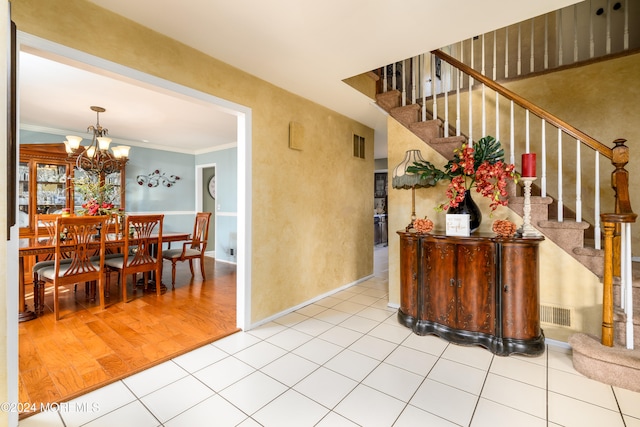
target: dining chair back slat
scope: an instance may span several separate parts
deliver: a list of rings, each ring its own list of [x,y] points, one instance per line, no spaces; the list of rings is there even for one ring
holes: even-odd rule
[[[104,268],[105,234],[99,232],[105,227],[105,218],[98,216],[81,216],[77,217],[59,217],[56,221],[56,233],[54,259],[53,265],[40,271],[40,276],[46,281],[53,283],[54,310],[56,321],[60,318],[58,287],[83,282],[97,281],[98,285],[100,301],[100,308],[104,310]]]
[[[120,279],[123,295],[123,301],[128,302],[126,281],[128,276],[143,273],[144,286],[145,290],[149,279],[148,274],[154,271],[157,283],[156,288],[157,295],[161,295],[160,282],[162,275],[162,236],[164,215],[158,214],[156,215],[129,215],[125,217],[124,231],[124,242],[123,251],[120,256],[109,257],[105,262],[107,267],[120,273]],[[134,278],[133,289],[135,290],[136,284]]]

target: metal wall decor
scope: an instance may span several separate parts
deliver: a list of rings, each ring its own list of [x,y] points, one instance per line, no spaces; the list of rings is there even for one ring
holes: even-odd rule
[[[159,170],[154,170],[153,172],[147,175],[138,175],[136,179],[137,179],[138,184],[142,186],[145,185],[148,187],[156,187],[160,185],[167,187],[171,187],[175,185],[176,181],[180,180],[180,177],[175,175],[168,175],[168,176],[164,173],[161,174]]]

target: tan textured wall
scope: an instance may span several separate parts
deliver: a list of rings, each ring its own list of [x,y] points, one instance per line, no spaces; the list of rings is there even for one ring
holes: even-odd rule
[[[630,161],[626,169],[630,172],[630,196],[633,211],[640,214],[640,127],[638,101],[640,96],[640,53],[575,68],[509,83],[508,88],[612,148],[612,141],[620,137],[627,140],[626,144],[630,149]],[[632,255],[640,258],[640,224],[636,223],[632,228]],[[610,184],[609,176],[613,169],[610,160],[602,160],[601,165],[601,176]],[[584,176],[593,176],[593,163],[590,157],[583,160],[585,169]],[[603,200],[612,196],[613,192],[607,186],[602,193]],[[606,204],[603,208],[614,209]],[[584,203],[592,202],[585,198]]]
[[[253,118],[252,221],[253,252],[248,258],[252,265],[251,323],[256,322],[372,273],[373,269],[372,248],[373,130],[336,113],[272,85],[83,0],[13,0],[13,16],[20,30],[195,89],[251,108]],[[289,124],[292,120],[304,126],[303,151],[288,149]],[[366,137],[368,158],[364,160],[352,157],[352,133]]]
[[[546,240],[540,244],[540,292],[541,304],[566,307],[574,310],[575,315],[573,329],[555,328],[544,326],[546,337],[565,341],[570,333],[580,331],[597,335],[600,334],[602,293],[598,278],[551,241]],[[395,232],[404,229],[411,219],[411,190],[394,189],[390,187],[388,199],[389,213],[389,291],[391,304],[399,305],[400,301],[399,239]],[[425,159],[439,167],[445,164],[447,160],[390,116],[388,122],[388,134],[389,146],[388,151],[390,180],[394,168],[403,158],[407,149],[419,149]],[[435,232],[444,232],[445,213],[435,211],[434,207],[443,201],[448,182],[441,182],[435,187],[416,190],[416,217],[427,216],[434,221]],[[522,219],[508,208],[500,206],[491,218],[487,199],[474,194],[474,199],[483,211],[483,220],[479,231],[490,232],[493,220],[507,218],[519,225],[523,224]]]

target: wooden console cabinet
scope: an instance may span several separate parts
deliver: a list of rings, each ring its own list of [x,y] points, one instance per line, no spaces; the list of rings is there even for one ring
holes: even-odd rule
[[[534,355],[544,352],[544,338],[539,319],[538,247],[543,237],[511,238],[500,238],[493,235],[474,235],[465,237],[412,233],[400,231],[400,262],[401,296],[398,321],[420,335],[434,334],[452,342],[468,345],[481,345],[498,355],[504,356],[514,353]]]

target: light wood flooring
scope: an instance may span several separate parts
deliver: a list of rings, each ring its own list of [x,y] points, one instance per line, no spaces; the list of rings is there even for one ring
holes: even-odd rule
[[[175,290],[171,289],[171,263],[164,263],[163,283],[168,286],[167,292],[158,298],[155,293],[143,293],[142,289],[137,290],[136,299],[128,303],[122,303],[115,273],[112,277],[110,297],[104,310],[100,310],[98,304],[87,300],[83,286],[74,291],[72,286],[60,297],[61,319],[56,323],[52,312],[53,302],[51,290],[47,288],[44,314],[33,320],[19,324],[19,402],[42,403],[65,401],[148,368],[237,331],[236,324],[236,266],[215,261],[208,257],[204,265],[208,276],[206,281],[202,281],[198,263],[194,261],[195,277],[192,279],[187,262],[178,264]],[[33,308],[32,295],[28,293],[27,303]]]

